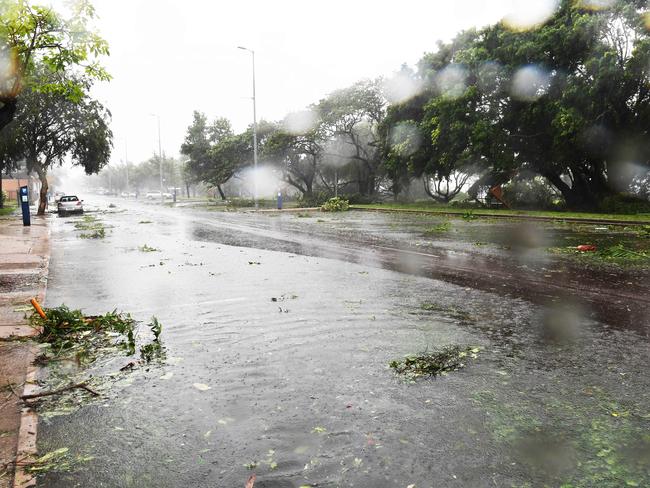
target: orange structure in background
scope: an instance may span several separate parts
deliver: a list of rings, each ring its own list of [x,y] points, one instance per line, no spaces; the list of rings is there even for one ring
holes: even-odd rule
[[[488,193],[493,196],[493,197],[507,208],[510,209],[510,207],[507,202],[503,199],[503,191],[501,185],[497,185],[489,189]]]

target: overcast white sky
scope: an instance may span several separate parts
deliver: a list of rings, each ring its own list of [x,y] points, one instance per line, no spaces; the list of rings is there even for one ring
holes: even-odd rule
[[[435,50],[437,40],[448,40],[461,30],[495,22],[514,9],[550,0],[396,0],[389,2],[362,0],[227,0],[94,0],[99,19],[95,25],[111,46],[111,55],[105,63],[113,77],[112,82],[95,87],[95,95],[112,111],[115,145],[112,163],[119,163],[123,159],[127,143],[129,161],[138,162],[149,157],[158,146],[156,120],[150,113],[160,114],[163,149],[168,156],[177,155],[193,110],[201,110],[210,117],[223,116],[231,120],[236,130],[243,130],[252,120],[250,53],[236,49],[240,45],[256,50],[257,99],[258,119],[276,120],[362,78],[389,75],[405,63],[413,66],[425,52]]]

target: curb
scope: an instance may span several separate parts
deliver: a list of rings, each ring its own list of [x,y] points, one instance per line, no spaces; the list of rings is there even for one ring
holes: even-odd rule
[[[33,461],[36,457],[37,451],[37,441],[38,419],[37,413],[30,406],[26,405],[21,411],[20,425],[19,429],[16,454],[16,458],[23,458],[29,461]],[[27,488],[36,486],[36,477],[29,473],[22,467],[17,466],[14,471],[14,479],[13,488]],[[38,369],[32,362],[27,371],[23,390],[23,394],[31,394],[36,392],[37,388],[37,375]],[[50,236],[51,232],[49,224],[47,226],[47,253],[44,259],[43,274],[46,278],[49,276],[50,252]],[[47,279],[37,294],[37,299],[39,303],[43,304],[45,300],[47,288]],[[37,355],[35,346],[32,350],[33,358]]]

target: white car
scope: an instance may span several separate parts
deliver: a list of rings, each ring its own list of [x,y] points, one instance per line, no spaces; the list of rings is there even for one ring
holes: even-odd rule
[[[73,195],[65,195],[60,198],[57,204],[57,208],[59,216],[62,216],[71,213],[83,213],[83,209],[82,200],[79,200],[77,196]]]
[[[149,192],[146,194],[146,198],[150,200],[160,199],[161,197],[161,193],[160,191],[156,191],[154,192]],[[173,198],[173,194],[165,192],[162,195],[163,199],[169,199]]]

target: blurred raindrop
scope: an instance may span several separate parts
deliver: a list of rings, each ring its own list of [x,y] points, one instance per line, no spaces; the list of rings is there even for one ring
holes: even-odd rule
[[[397,124],[390,130],[390,142],[392,150],[401,156],[406,157],[412,155],[420,148],[422,141],[422,136],[414,121],[406,121]]]
[[[304,134],[315,128],[318,122],[317,114],[311,110],[302,110],[304,111],[294,112],[285,116],[284,125],[287,131],[297,135]]]
[[[537,66],[533,65],[529,65],[521,68],[516,71],[512,79],[511,92],[512,97],[518,100],[531,102],[536,100],[545,94],[550,86],[550,74]]]
[[[559,0],[528,0],[526,1],[513,1],[510,12],[503,19],[504,25],[514,31],[526,31],[543,25],[555,12],[559,4]]]
[[[351,159],[355,154],[354,146],[343,136],[337,136],[327,141],[325,148],[325,153],[324,162],[325,166],[334,167],[342,167],[349,163]]]
[[[608,177],[610,184],[616,188],[620,192],[624,192],[629,191],[630,183],[637,177],[644,175],[649,170],[645,166],[637,162],[624,160],[611,162],[608,166]]]
[[[576,341],[580,334],[584,317],[584,312],[581,306],[569,297],[559,302],[555,302],[546,306],[543,312],[541,320],[541,336],[547,342],[555,344],[570,344]]]
[[[13,88],[12,85],[15,80],[17,72],[16,67],[15,57],[9,47],[5,45],[0,45],[0,91],[4,94],[8,93]]]
[[[442,96],[446,98],[457,98],[464,93],[467,85],[467,80],[468,74],[466,68],[461,65],[455,64],[450,64],[437,74],[436,81],[437,88]]]
[[[523,434],[518,441],[514,442],[513,451],[514,457],[532,468],[547,479],[552,479],[569,475],[576,468],[576,454],[572,445],[561,433],[548,430],[537,429]]]
[[[584,130],[580,135],[580,139],[583,146],[592,156],[604,156],[609,149],[613,141],[613,137],[609,130],[601,125],[594,125]]]
[[[502,67],[499,63],[492,61],[482,63],[478,70],[477,77],[477,86],[485,93],[495,93],[499,88],[501,83],[504,78],[504,71]]]
[[[407,100],[419,94],[422,90],[423,86],[421,82],[413,77],[411,73],[404,71],[400,71],[384,82],[384,93],[387,99],[392,103],[399,103]]]
[[[529,223],[524,223],[513,227],[512,231],[508,237],[507,241],[513,251],[519,254],[523,254],[543,248],[547,247],[547,239],[542,227]]]
[[[648,469],[650,466],[650,434],[646,434],[646,435],[633,441],[621,449],[621,456],[626,460],[628,465]]]

